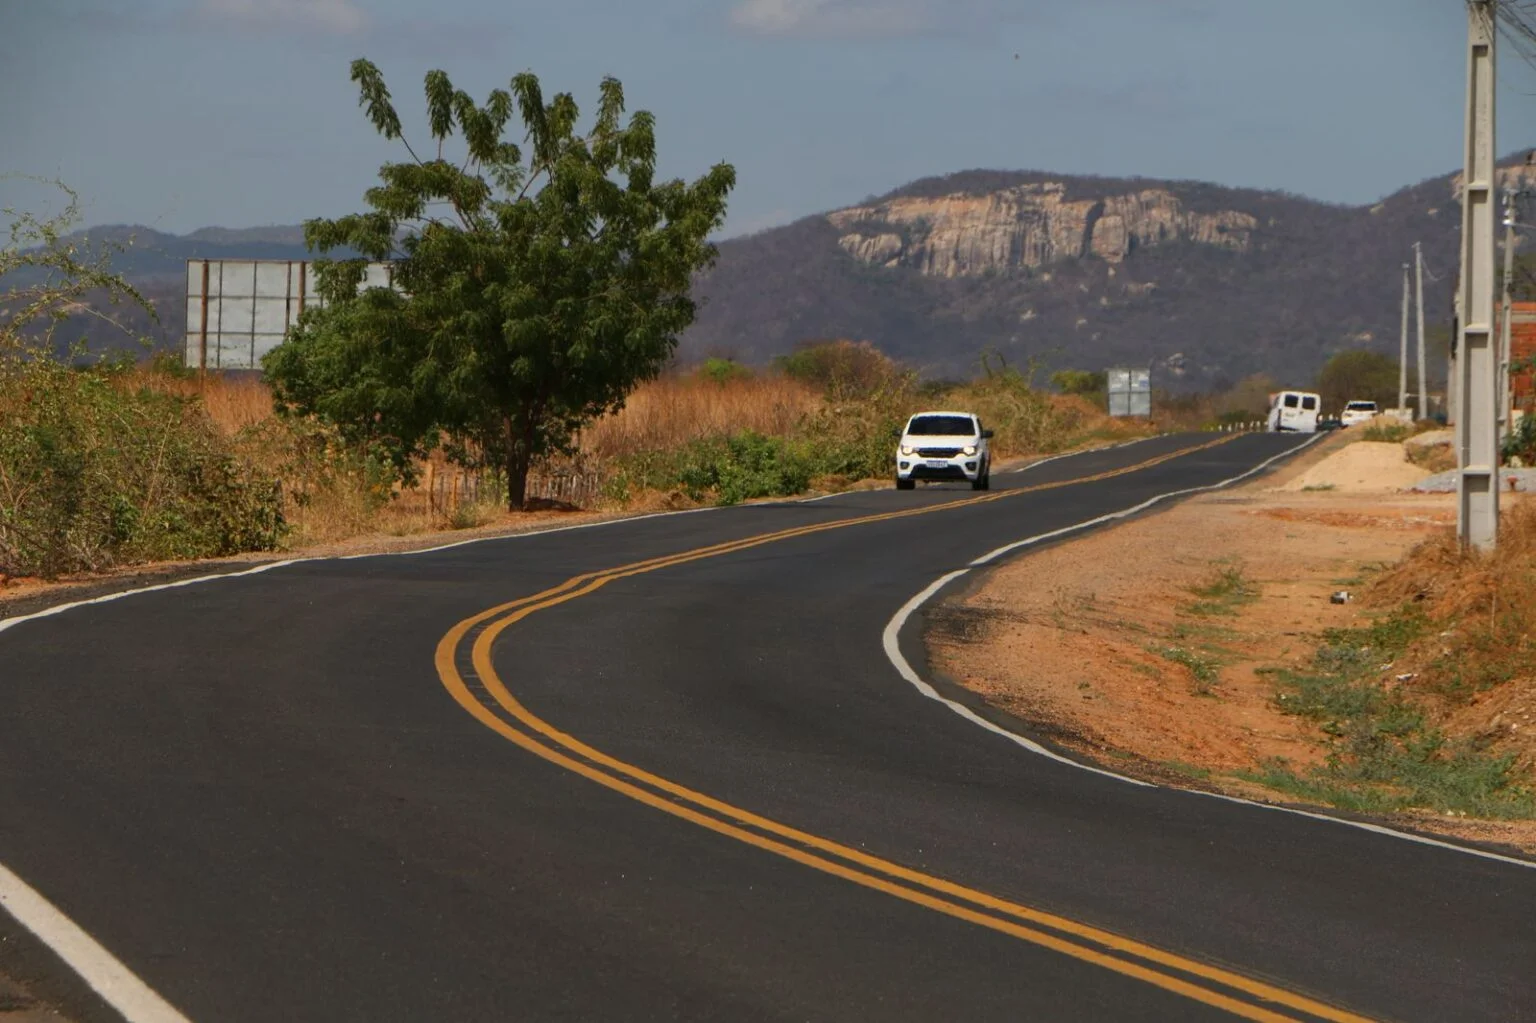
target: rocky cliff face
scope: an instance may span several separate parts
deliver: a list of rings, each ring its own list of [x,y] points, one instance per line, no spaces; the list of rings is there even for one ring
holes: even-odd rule
[[[838,243],[853,257],[870,265],[913,268],[928,276],[947,278],[978,276],[989,272],[1038,268],[1058,261],[1092,255],[1114,264],[1123,260],[1133,249],[1183,240],[1235,251],[1247,251],[1257,220],[1239,211],[1189,212],[1172,192],[1156,188],[1092,199],[1068,199],[1063,183],[1027,183],[984,195],[953,194],[937,198],[904,198],[832,212],[827,218],[842,234]]]

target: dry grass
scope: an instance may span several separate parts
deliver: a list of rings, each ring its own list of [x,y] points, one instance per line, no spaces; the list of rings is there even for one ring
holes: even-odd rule
[[[530,482],[532,494],[587,507],[601,504],[600,490],[616,464],[649,453],[678,451],[693,441],[751,431],[767,437],[814,437],[826,446],[848,448],[867,441],[883,450],[890,423],[934,402],[951,407],[975,407],[997,431],[996,448],[1000,456],[1051,451],[1085,440],[1118,439],[1146,431],[1146,425],[1111,419],[1082,398],[1046,395],[1000,381],[962,386],[946,396],[921,397],[907,377],[888,364],[885,385],[845,402],[829,399],[825,388],[775,372],[717,380],[698,372],[671,374],[638,386],[621,411],[589,425],[578,438],[579,459],[558,459]],[[191,377],[140,369],[123,378],[125,386],[200,398],[214,423],[241,446],[246,456],[284,479],[292,545],[301,547],[365,535],[404,535],[448,528],[467,528],[500,519],[494,500],[472,492],[475,479],[445,463],[439,452],[419,468],[420,484],[382,502],[361,478],[324,471],[312,461],[298,435],[274,421],[270,388],[255,375]],[[634,492],[629,503],[644,504],[655,495]],[[820,481],[830,487],[847,484],[840,478]]]
[[[822,396],[808,385],[777,375],[764,375],[718,382],[691,376],[667,376],[641,385],[629,398],[622,410],[593,424],[581,434],[580,450],[597,459],[615,458],[640,452],[675,448],[702,437],[751,430],[768,436],[782,436],[823,404]]]
[[[642,451],[673,448],[702,437],[745,430],[781,437],[822,405],[822,396],[809,385],[774,374],[717,382],[695,376],[672,375],[644,383],[633,392],[620,412],[597,421],[581,433],[581,451],[602,460]],[[139,371],[127,376],[128,385],[166,393],[200,395],[213,421],[229,435],[272,416],[271,389],[256,376],[210,376],[205,380]]]
[[[215,375],[200,379],[194,376],[183,377],[137,369],[125,377],[125,385],[132,387],[141,387],[152,391],[186,396],[199,395],[211,419],[227,435],[232,436],[241,430],[271,417],[273,413],[270,388],[256,375],[231,376]]]
[[[1506,505],[1498,548],[1488,555],[1463,550],[1450,530],[1417,547],[1408,558],[1376,579],[1368,594],[1373,603],[1385,607],[1409,606],[1422,611],[1428,623],[1421,639],[1393,666],[1391,677],[1423,700],[1449,735],[1472,740],[1486,750],[1513,755],[1527,778],[1536,773],[1536,499],[1522,498]]]

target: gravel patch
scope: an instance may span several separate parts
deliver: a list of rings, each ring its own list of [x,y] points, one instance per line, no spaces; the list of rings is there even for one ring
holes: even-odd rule
[[[1536,489],[1536,469],[1526,468],[1515,469],[1505,468],[1499,471],[1501,492],[1531,492]],[[1449,470],[1421,480],[1409,489],[1422,493],[1437,493],[1456,492],[1459,470]]]

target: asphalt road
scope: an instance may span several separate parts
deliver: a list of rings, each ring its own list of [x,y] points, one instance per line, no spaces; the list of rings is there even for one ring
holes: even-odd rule
[[[649,518],[408,555],[317,561],[80,608],[0,632],[0,863],[44,895],[192,1021],[639,1020],[1146,1020],[1367,1018],[1459,1021],[1536,1019],[1536,870],[1322,820],[1117,780],[1046,759],[928,699],[899,675],[881,645],[892,614],[937,578],[1002,545],[1235,476],[1299,442],[1256,434],[1183,454],[1210,435],[1162,438],[996,477],[992,494],[936,487]],[[899,637],[905,656],[923,673],[918,618]]]

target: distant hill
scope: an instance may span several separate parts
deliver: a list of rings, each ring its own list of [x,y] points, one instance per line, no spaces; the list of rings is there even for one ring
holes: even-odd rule
[[[1156,384],[1177,389],[1219,387],[1258,370],[1295,383],[1308,380],[1332,352],[1355,346],[1396,354],[1402,265],[1422,241],[1426,260],[1426,316],[1432,325],[1449,320],[1459,232],[1457,180],[1448,174],[1403,189],[1371,206],[1341,206],[1283,193],[1230,188],[1198,182],[974,170],[914,182],[889,194],[720,245],[720,259],[699,281],[700,317],[681,343],[683,359],[720,354],[759,364],[810,339],[838,337],[867,340],[932,376],[968,376],[988,348],[1019,366],[1035,356],[1049,368],[1153,364]],[[307,259],[300,227],[205,228],[182,237],[124,225],[92,229],[85,236],[129,245],[115,265],[154,301],[162,322],[153,332],[170,348],[184,335],[184,266],[188,258]],[[1505,175],[1532,174],[1510,160]]]
[[[1357,207],[1328,204],[1285,193],[1226,188],[1205,183],[976,170],[914,182],[885,196],[721,245],[719,264],[700,283],[703,310],[685,342],[689,351],[759,361],[810,337],[864,338],[935,375],[968,375],[989,347],[1020,366],[1034,355],[1053,368],[1152,364],[1159,384],[1179,389],[1218,386],[1259,370],[1290,381],[1308,381],[1331,353],[1359,346],[1397,354],[1402,266],[1420,240],[1426,260],[1426,319],[1432,324],[1450,320],[1461,214],[1455,176],[1445,175],[1401,190],[1376,204]],[[1505,175],[1530,173],[1509,162]]]

